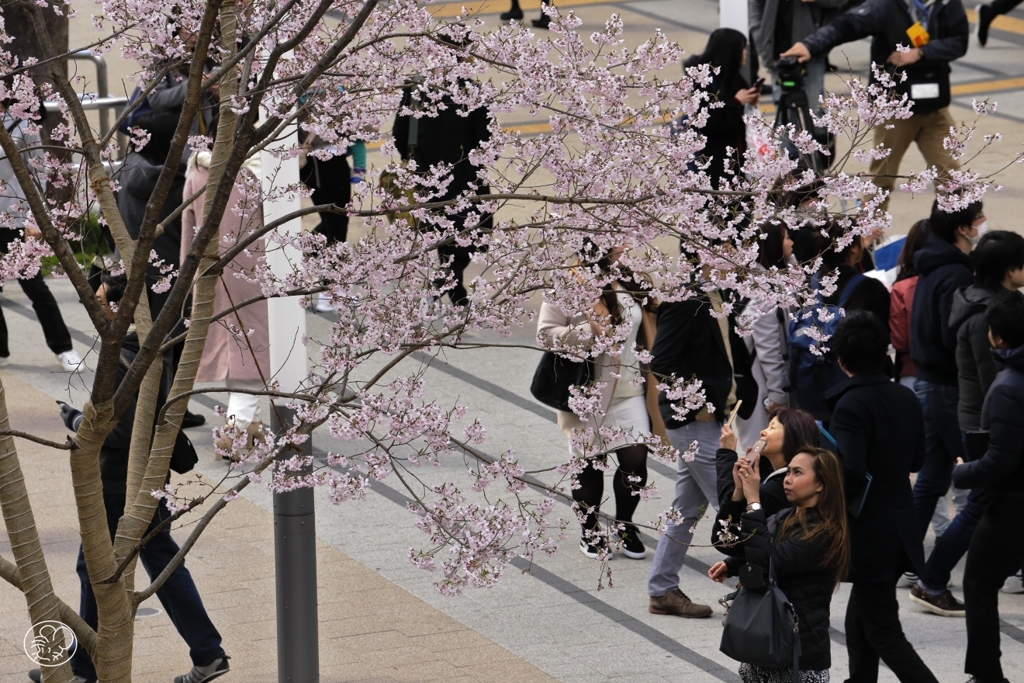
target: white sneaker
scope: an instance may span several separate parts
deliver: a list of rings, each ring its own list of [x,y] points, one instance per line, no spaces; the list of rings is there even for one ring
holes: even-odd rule
[[[57,358],[65,372],[78,372],[84,369],[85,366],[80,356],[74,350],[70,350],[57,355]]]
[[[326,292],[321,292],[318,296],[317,302],[315,305],[315,310],[322,313],[333,312],[334,308],[332,304],[330,295]]]
[[[1002,593],[1007,594],[1020,594],[1024,593],[1024,578],[1021,571],[1019,571],[1011,577],[1008,577],[1001,590]]]

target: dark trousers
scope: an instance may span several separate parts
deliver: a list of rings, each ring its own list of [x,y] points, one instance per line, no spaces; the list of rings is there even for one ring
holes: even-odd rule
[[[189,646],[191,659],[196,666],[205,666],[226,655],[221,646],[221,636],[210,620],[190,574],[182,561],[156,594],[178,632]],[[171,536],[169,529],[165,528],[147,542],[140,554],[141,563],[152,579],[158,576],[178,551],[179,547]],[[81,586],[80,616],[94,629],[98,626],[97,608],[83,553],[80,547],[77,565]],[[125,495],[103,494],[109,530],[113,539],[125,506]],[[73,673],[90,680],[97,678],[94,666],[84,648],[79,647],[71,661]],[[161,500],[147,533],[170,516],[165,501]]]
[[[967,650],[965,662],[965,672],[975,677],[979,683],[1002,682],[998,598],[998,592],[1005,580],[1019,569],[1024,555],[1024,526],[1020,522],[1020,511],[1024,501],[1024,493],[1009,494],[989,494],[988,504],[976,529],[968,551],[964,581],[964,602],[966,606]]]
[[[923,467],[917,476],[913,494],[921,538],[925,535],[939,499],[945,496],[951,485],[953,468],[957,457],[964,457],[963,437],[959,429],[957,412],[958,398],[958,386],[934,384],[917,378],[913,389],[922,405],[925,427],[925,459]]]
[[[42,327],[47,345],[53,353],[59,354],[73,349],[70,333],[64,322],[58,306],[40,271],[32,278],[18,280],[19,285],[31,301],[33,309]],[[20,231],[0,227],[0,251],[7,253],[9,245],[14,241],[22,239]],[[2,309],[0,309],[0,357],[6,357],[10,355],[8,340],[8,332]]]
[[[324,161],[309,156],[307,164],[300,172],[301,181],[313,190],[311,198],[315,205],[333,204],[344,209],[351,200],[351,170],[345,155],[340,155]],[[329,245],[347,240],[349,216],[342,214],[324,212],[319,214],[320,222],[315,229],[317,233],[325,236]]]
[[[878,678],[879,660],[884,661],[902,683],[938,683],[936,679],[906,638],[899,620],[895,578],[891,581],[876,583],[853,583],[845,621],[850,673],[847,683],[875,683]]]
[[[1006,14],[1011,11],[1019,5],[1020,5],[1023,0],[995,0],[990,5],[996,16],[997,15]]]
[[[987,497],[983,489],[974,489],[969,493],[966,505],[955,517],[937,541],[927,561],[924,571],[919,578],[922,585],[931,592],[940,592],[946,589],[950,579],[952,571],[968,550],[973,536],[985,509]]]
[[[450,261],[448,268],[452,274],[455,285],[447,291],[451,303],[461,305],[467,303],[467,296],[468,292],[464,285],[464,272],[471,260],[471,253],[469,249],[453,245],[445,245],[438,248],[438,254],[443,263]],[[444,284],[444,280],[434,283],[438,286]]]

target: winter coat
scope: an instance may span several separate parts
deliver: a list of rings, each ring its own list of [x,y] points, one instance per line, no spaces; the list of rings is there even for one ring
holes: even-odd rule
[[[849,311],[858,310],[866,310],[874,313],[887,327],[889,322],[890,295],[883,283],[871,277],[862,277],[846,300],[845,310]],[[860,273],[859,269],[852,266],[844,265],[838,267],[839,274],[835,292],[829,297],[825,298],[825,303],[832,305],[837,305],[851,279]]]
[[[411,155],[409,148],[409,127],[411,116],[396,116],[393,128],[395,144],[403,160],[415,159],[418,172],[428,173],[430,168],[443,163],[451,166],[450,181],[445,194],[432,200],[439,201],[454,199],[475,184],[477,195],[489,194],[490,187],[476,177],[481,169],[470,161],[469,154],[490,139],[489,124],[492,118],[486,108],[480,107],[466,114],[464,108],[454,102],[450,95],[444,95],[440,100],[445,108],[438,111],[436,116],[421,116],[418,120],[417,144]],[[411,88],[406,87],[399,108],[415,106]],[[470,208],[451,217],[460,228],[470,214],[479,212]],[[485,215],[481,221],[481,227],[490,228],[493,221],[492,215]]]
[[[725,105],[718,108],[709,108],[707,121],[700,132],[706,139],[705,145],[699,156],[712,160],[707,170],[713,188],[718,188],[723,180],[734,176],[726,171],[727,167],[737,176],[746,150],[746,124],[744,120],[745,106],[734,97],[737,92],[750,87],[746,80],[738,75],[731,83],[725,84],[717,95],[711,93],[711,101],[720,100]],[[733,152],[729,153],[727,148],[732,148]]]
[[[15,176],[13,167],[3,150],[0,150],[0,187],[4,187],[0,194],[0,214],[6,213],[12,217],[9,223],[0,224],[0,229],[22,229],[25,224],[25,218],[29,213],[24,193]],[[5,112],[2,119],[2,124],[18,147],[22,149],[40,144],[39,135],[28,133],[28,124],[24,121],[13,118],[10,114]],[[40,159],[44,156],[42,150],[37,149],[22,152],[24,163],[30,163],[32,159]],[[33,176],[39,177],[38,173],[34,172]]]
[[[558,424],[567,438],[571,438],[572,429],[581,430],[590,427],[597,434],[604,421],[604,416],[612,401],[617,379],[611,375],[619,373],[620,357],[604,353],[594,359],[597,374],[593,381],[604,383],[601,398],[601,415],[592,416],[585,425],[575,413],[560,410],[556,411]],[[589,319],[586,315],[568,316],[561,308],[544,301],[539,312],[537,335],[552,339],[559,339],[568,344],[578,343],[581,333],[590,329]],[[646,404],[651,422],[651,433],[665,438],[665,427],[657,408],[657,383],[649,369],[642,368],[645,378],[644,387]],[[645,350],[651,350],[656,328],[656,314],[643,308],[641,325],[637,335],[637,341]]]
[[[789,315],[781,308],[757,318],[752,325],[750,334],[744,342],[751,353],[751,374],[757,385],[758,390],[753,413],[749,418],[737,420],[735,430],[741,447],[752,445],[761,431],[769,425],[770,417],[764,406],[765,399],[784,406],[793,404],[789,393],[790,379],[787,332]],[[759,271],[764,269],[758,264]]]
[[[958,373],[956,361],[956,330],[949,325],[955,292],[973,283],[973,271],[969,257],[957,247],[931,233],[924,246],[914,255],[914,263],[919,275],[913,301],[910,334],[911,355],[918,369],[917,378],[934,384],[958,386]]]
[[[859,517],[850,519],[851,567],[847,581],[855,583],[893,581],[902,572],[912,569],[919,574],[924,564],[922,539],[918,525],[909,477],[910,473],[919,471],[924,462],[924,425],[921,405],[913,390],[892,381],[884,374],[855,375],[826,393],[826,401],[833,410],[829,431],[836,441],[843,469],[847,499],[853,499],[862,494],[867,472],[873,477]]]
[[[207,341],[197,373],[196,382],[220,382],[226,379],[241,380],[258,380],[269,377],[269,339],[267,302],[259,301],[225,317],[210,325]],[[268,266],[263,262],[264,242],[261,238],[236,256],[225,268],[216,285],[214,305],[215,314],[227,310],[243,301],[262,294],[260,285],[247,279]],[[242,194],[239,184],[249,182],[259,183],[246,165],[239,174],[222,217],[219,232],[219,252],[236,244],[239,238],[263,227],[262,204],[255,211],[242,204]],[[197,228],[201,225],[205,202],[205,191],[182,213],[182,232],[180,256],[183,261],[191,246]],[[209,176],[208,155],[194,154],[189,160],[183,192],[185,197],[190,197],[207,183]],[[248,334],[246,338],[236,339],[229,329],[235,329]]]
[[[827,24],[837,15],[848,0],[813,0],[809,2],[803,2],[799,0],[748,0],[749,29],[762,64],[769,69],[774,69],[779,54],[789,49],[793,44],[802,40]],[[790,4],[791,25],[789,30],[790,42],[786,45],[776,45],[776,18],[779,12],[780,5],[787,2]]]
[[[980,487],[993,494],[1024,491],[1024,346],[1009,350],[993,349],[993,355],[999,370],[985,398],[981,418],[981,428],[989,432],[988,450],[982,458],[954,468],[953,476],[954,486],[966,489]]]
[[[906,32],[915,22],[906,0],[866,0],[861,4],[838,16],[827,25],[802,41],[813,57],[824,56],[837,45],[871,37],[870,60],[883,66],[898,45],[909,45],[909,39]],[[948,83],[949,63],[965,55],[968,47],[969,25],[961,0],[936,0],[926,25],[930,38],[929,42],[920,49],[921,60],[903,69],[908,75],[907,81],[896,88],[898,92],[907,92],[916,78],[920,82],[933,81],[942,76]],[[940,98],[934,101],[926,100],[915,101],[913,110],[915,114],[932,112],[949,104]],[[898,75],[895,80],[901,82]]]
[[[809,541],[805,540],[798,525],[783,539],[777,539],[778,530],[794,511],[792,507],[767,518],[764,509],[742,514],[739,536],[743,540],[740,546],[745,554],[742,558],[730,557],[726,559],[729,576],[737,576],[745,563],[762,569],[765,584],[767,584],[770,562],[774,568],[777,585],[792,604],[798,617],[801,649],[800,668],[806,670],[828,670],[831,666],[830,637],[830,606],[837,576],[834,569],[823,568],[819,565],[830,540],[824,533]]]
[[[894,283],[890,295],[890,313],[889,318],[890,340],[897,354],[897,363],[898,377],[917,377],[917,369],[910,354],[910,329],[913,299],[917,284],[918,276],[914,275]]]
[[[950,325],[957,335],[956,355],[959,383],[958,419],[961,432],[976,431],[980,429],[982,407],[989,388],[994,380],[997,372],[996,364],[988,337],[988,325],[984,318],[989,300],[999,291],[973,285],[959,290],[955,293],[950,318]]]
[[[719,448],[716,453],[716,468],[719,508],[712,534],[712,544],[722,552],[728,555],[742,556],[742,548],[738,546],[726,547],[719,544],[719,533],[725,526],[723,522],[737,523],[744,512],[747,504],[745,500],[733,501],[731,497],[736,487],[732,477],[732,470],[738,458],[737,452],[730,449]],[[762,456],[760,463],[760,470],[762,474],[762,481],[760,489],[760,502],[766,515],[770,517],[791,505],[785,495],[784,484],[787,468],[772,471],[770,461]]]
[[[736,384],[736,398],[744,401],[739,412],[739,417],[748,418],[755,408],[757,388],[751,377],[749,356],[745,343],[736,335],[733,317],[728,317],[730,346],[733,362],[731,366],[717,318],[711,317],[712,305],[705,295],[678,302],[663,303],[659,306],[651,369],[659,380],[674,375],[678,378],[701,380],[706,399],[715,406],[715,418],[719,421],[724,420],[730,407],[726,405],[734,377]],[[659,408],[667,430],[678,428],[695,420],[697,411],[689,411],[682,420],[677,418],[672,403],[664,391],[658,397]]]

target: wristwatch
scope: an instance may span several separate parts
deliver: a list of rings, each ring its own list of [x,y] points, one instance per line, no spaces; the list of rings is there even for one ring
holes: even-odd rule
[[[746,512],[749,513],[760,510],[762,510],[762,505],[758,502],[751,502],[746,507]]]

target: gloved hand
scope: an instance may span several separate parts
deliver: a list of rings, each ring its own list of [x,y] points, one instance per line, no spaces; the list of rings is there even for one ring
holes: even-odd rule
[[[61,401],[56,401],[60,407],[62,420],[69,430],[76,432],[84,416],[81,411]]]

